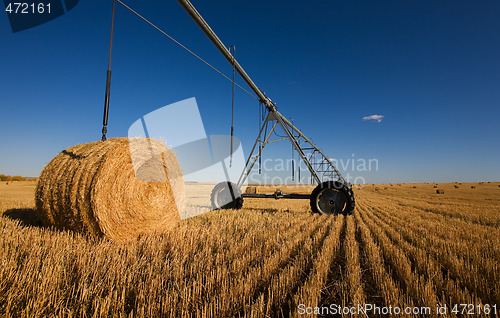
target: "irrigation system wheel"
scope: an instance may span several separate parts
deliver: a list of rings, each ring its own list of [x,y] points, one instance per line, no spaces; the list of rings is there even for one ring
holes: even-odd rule
[[[312,211],[316,213],[329,214],[342,214],[347,215],[352,214],[355,204],[354,196],[352,190],[344,184],[338,181],[327,181],[318,185],[312,192],[310,198],[310,203]]]
[[[213,189],[211,195],[211,202],[213,209],[241,209],[243,205],[243,201],[242,194],[241,190],[234,183],[228,182],[219,182]]]

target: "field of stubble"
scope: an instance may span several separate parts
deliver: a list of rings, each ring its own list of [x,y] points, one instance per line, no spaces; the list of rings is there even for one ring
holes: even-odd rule
[[[7,185],[3,181],[0,188],[0,317],[70,316],[81,317],[287,317],[308,316],[318,306],[324,317],[335,308],[370,304],[382,310],[389,308],[411,309],[415,314],[401,316],[434,317],[437,306],[446,307],[446,314],[438,317],[475,316],[495,317],[500,303],[500,183],[432,184],[402,184],[366,186],[360,189],[354,188],[357,206],[352,217],[311,214],[308,201],[247,199],[242,210],[215,211],[183,221],[167,232],[143,236],[133,243],[118,245],[103,239],[89,239],[73,233],[40,227],[34,208],[34,182],[20,182]],[[275,191],[272,187],[262,187],[261,191]],[[305,188],[296,188],[297,192],[310,192]],[[443,189],[445,194],[436,194],[437,189]],[[372,311],[367,316],[380,316]],[[455,304],[472,304],[465,307]]]

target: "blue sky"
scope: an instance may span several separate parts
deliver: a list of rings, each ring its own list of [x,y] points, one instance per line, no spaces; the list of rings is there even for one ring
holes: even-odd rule
[[[194,5],[227,46],[236,44],[238,60],[261,89],[276,102],[281,112],[288,117],[330,157],[345,161],[351,158],[379,160],[378,171],[350,172],[363,177],[368,183],[391,182],[499,181],[500,55],[500,2],[493,0],[353,1],[200,1],[192,0]],[[100,139],[112,1],[81,0],[75,8],[59,18],[35,28],[12,34],[6,12],[0,16],[1,55],[0,92],[0,173],[37,177],[45,164],[59,152],[72,145]],[[230,124],[231,84],[118,4],[116,14],[113,53],[109,137],[126,136],[129,126],[142,116],[160,107],[196,96],[207,134],[229,134]],[[176,1],[150,1],[124,0],[130,6],[228,75],[231,67]],[[239,89],[236,93],[235,134],[241,139],[244,149],[249,150],[258,131],[258,103]],[[264,158],[290,158],[290,146],[284,143],[264,154]],[[383,115],[382,121],[361,119],[372,115]]]

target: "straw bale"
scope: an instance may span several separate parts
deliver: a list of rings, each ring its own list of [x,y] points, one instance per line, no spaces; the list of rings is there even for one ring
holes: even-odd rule
[[[167,148],[165,144],[159,141],[142,138],[115,138],[110,140],[77,145],[64,150],[45,166],[37,182],[35,197],[38,214],[44,225],[63,229],[67,229],[97,237],[107,237],[116,242],[128,241],[137,237],[141,234],[170,227],[179,220],[178,206],[180,210],[183,204],[184,186],[180,167],[174,153]]]
[[[245,193],[248,194],[256,194],[257,192],[257,187],[253,186],[250,186],[246,188]]]

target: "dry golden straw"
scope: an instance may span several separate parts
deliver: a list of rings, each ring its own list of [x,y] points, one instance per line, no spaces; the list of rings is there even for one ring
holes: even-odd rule
[[[257,192],[257,187],[253,186],[250,186],[246,188],[245,193],[250,194],[256,194]]]
[[[179,218],[179,210],[183,203],[184,185],[180,167],[174,153],[167,148],[165,144],[159,141],[142,138],[114,138],[103,142],[101,141],[73,146],[61,152],[45,166],[38,180],[35,197],[38,214],[45,225],[100,237],[105,236],[116,242],[127,241],[135,238],[144,233],[166,228],[176,223]]]

